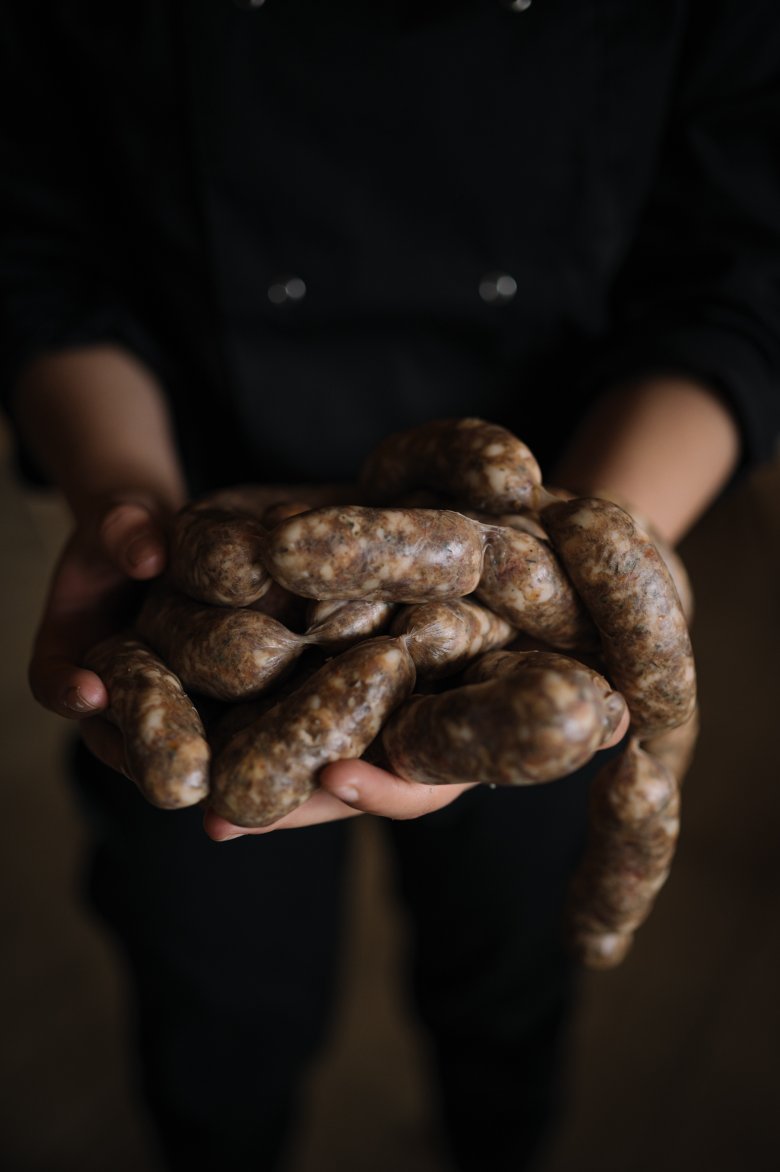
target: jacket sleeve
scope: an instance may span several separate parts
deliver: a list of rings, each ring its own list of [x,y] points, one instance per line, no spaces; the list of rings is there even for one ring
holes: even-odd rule
[[[69,66],[69,57],[57,14],[62,6],[39,0],[8,0],[0,17],[0,351],[0,400],[13,417],[13,391],[23,367],[38,354],[104,341],[122,344],[156,366],[155,344],[117,286],[111,214],[99,179],[101,145],[91,113],[98,98],[90,92],[89,78]]]
[[[662,153],[637,232],[614,289],[613,332],[589,380],[591,388],[664,372],[689,374],[719,389],[735,414],[743,438],[743,467],[773,457],[780,431],[780,21],[775,0],[695,0],[689,6],[689,22]]]

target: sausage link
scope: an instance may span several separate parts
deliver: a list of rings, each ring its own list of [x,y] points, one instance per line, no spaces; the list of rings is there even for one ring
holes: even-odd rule
[[[391,769],[406,780],[435,784],[476,781],[500,785],[522,785],[553,780],[569,774],[588,761],[601,744],[604,726],[603,697],[586,673],[565,673],[544,667],[527,666],[526,670],[432,695],[414,697],[400,709],[383,730],[383,744]]]
[[[601,674],[577,660],[551,652],[502,650],[495,650],[484,655],[468,668],[464,676],[464,683],[476,683],[525,671],[530,667],[546,668],[569,675],[573,678],[583,676],[587,677],[600,695],[603,705],[603,728],[600,746],[610,742],[624,717],[627,706],[622,695],[612,689],[608,682]]]
[[[318,509],[286,520],[269,533],[265,554],[266,567],[277,582],[292,592],[312,599],[361,599],[390,602],[421,602],[439,598],[460,597],[473,591],[480,578],[485,540],[485,529],[459,513],[442,510],[383,509],[338,506]]]
[[[391,603],[355,599],[321,601],[310,604],[305,638],[321,648],[333,652],[340,652],[359,640],[377,635],[386,627],[395,609]]]
[[[607,500],[617,505],[630,515],[639,531],[648,537],[656,547],[668,570],[677,591],[681,606],[687,622],[690,626],[694,612],[694,599],[691,581],[683,561],[673,548],[659,535],[650,521],[635,509],[633,504],[611,490],[607,492],[596,488],[589,495]]]
[[[444,602],[430,602],[407,607],[398,614],[391,627],[392,634],[407,636],[407,645],[419,675],[434,678],[455,674],[482,653],[506,644],[516,635],[515,629],[503,619],[471,601],[461,599]]]
[[[679,789],[672,774],[632,739],[621,755],[604,765],[592,785],[589,812],[589,834],[585,854],[572,883],[570,905],[571,942],[580,958],[589,967],[606,968],[618,963],[629,947],[632,935],[649,914],[656,896],[669,873],[679,831]]]
[[[218,606],[246,606],[256,601],[268,590],[271,580],[261,560],[261,553],[265,540],[265,529],[257,519],[247,514],[212,507],[188,506],[178,514],[173,527],[167,578],[172,586],[197,601]]]
[[[534,505],[541,476],[537,462],[526,445],[503,427],[474,418],[436,420],[389,436],[370,454],[361,471],[360,483],[372,500],[381,503],[394,500],[406,492],[418,489],[430,489],[462,502],[469,507],[493,514],[513,512],[522,507]]]
[[[524,632],[552,646],[567,649],[594,647],[598,641],[595,629],[573,586],[554,553],[546,543],[527,533],[504,527],[493,527],[486,530],[486,546],[482,574],[475,595],[491,609]]]
[[[271,617],[253,610],[219,608],[200,605],[181,595],[154,590],[148,595],[136,623],[140,634],[180,677],[186,688],[220,700],[242,700],[257,696],[284,673],[306,647],[305,641]]]
[[[123,737],[128,772],[147,800],[159,808],[172,809],[193,806],[208,794],[209,749],[200,717],[174,674],[144,644],[129,636],[119,635],[103,641],[89,652],[84,664],[100,676],[108,691],[110,705],[103,715],[117,726]]]
[[[216,812],[236,824],[249,827],[270,825],[301,804],[315,791],[317,774],[324,765],[341,759],[358,758],[374,738],[390,712],[412,691],[415,679],[414,666],[402,639],[381,637],[358,644],[327,663],[290,696],[232,738],[215,760],[212,801]]]
[[[628,702],[635,730],[642,739],[681,724],[690,717],[696,702],[695,668],[689,634],[674,585],[659,554],[649,539],[637,529],[628,513],[605,500],[584,499],[547,506],[541,516],[557,552],[600,633],[604,659],[611,678]]]

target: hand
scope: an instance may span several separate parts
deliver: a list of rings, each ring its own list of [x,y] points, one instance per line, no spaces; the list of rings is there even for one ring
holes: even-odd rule
[[[123,742],[118,730],[97,715],[109,704],[106,689],[98,675],[78,665],[89,648],[123,626],[132,615],[137,590],[136,583],[155,577],[165,568],[167,512],[155,501],[136,496],[98,502],[76,525],[54,571],[44,612],[35,640],[29,675],[31,690],[40,704],[61,716],[81,721],[81,733],[90,750],[106,765],[125,773]]]
[[[309,800],[271,826],[251,829],[235,826],[211,810],[206,810],[203,828],[214,841],[221,842],[247,835],[266,834],[277,830],[290,829],[332,821],[368,813],[395,819],[413,819],[443,808],[475,784],[427,785],[407,781],[362,760],[342,760],[324,768],[319,779],[320,788]],[[609,748],[620,742],[628,729],[629,716],[627,710],[620,725],[604,748]]]

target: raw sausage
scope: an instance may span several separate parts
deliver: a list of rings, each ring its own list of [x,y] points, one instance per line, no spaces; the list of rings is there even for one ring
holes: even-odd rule
[[[408,648],[420,676],[435,678],[455,674],[482,653],[505,645],[516,635],[515,629],[503,619],[468,599],[443,602],[430,602],[404,608],[394,620],[391,629],[393,634],[406,636]]]
[[[357,506],[321,508],[286,520],[269,533],[265,554],[265,565],[275,580],[294,593],[312,599],[361,599],[390,602],[421,602],[439,598],[461,597],[473,591],[480,579],[485,541],[485,528],[458,513],[444,510],[380,509]]]
[[[620,693],[613,690],[605,678],[599,673],[577,660],[554,653],[535,650],[523,651],[505,650],[495,650],[484,655],[468,668],[464,676],[464,682],[475,683],[524,671],[530,667],[545,668],[569,675],[573,678],[585,675],[600,694],[603,704],[603,728],[601,746],[609,743],[624,717],[626,710],[626,702]]]
[[[414,665],[402,639],[381,637],[358,644],[327,663],[291,695],[231,739],[215,761],[212,799],[215,811],[232,822],[245,827],[269,825],[300,805],[315,791],[318,771],[328,763],[341,759],[358,758],[369,745],[392,710],[412,691],[415,679]]]
[[[485,605],[524,632],[552,646],[564,649],[588,648],[598,644],[598,638],[593,624],[555,554],[546,543],[527,533],[504,527],[493,527],[486,530],[486,546],[482,574],[475,594]]]
[[[389,436],[370,454],[361,471],[360,483],[372,500],[381,503],[394,500],[410,490],[427,489],[443,493],[468,507],[494,514],[513,512],[536,503],[536,491],[541,482],[539,466],[528,447],[505,428],[476,418],[436,420]]]
[[[232,609],[204,606],[181,595],[154,590],[148,595],[136,623],[140,634],[164,659],[181,679],[187,689],[221,700],[241,700],[258,696],[287,670],[307,645],[303,640],[270,616],[248,609]]]
[[[310,604],[306,633],[305,637],[324,650],[339,652],[359,640],[377,635],[386,627],[395,609],[392,603],[355,599],[321,601]]]
[[[589,835],[585,855],[572,883],[570,907],[571,936],[576,952],[588,967],[605,968],[618,964],[629,948],[633,932],[648,917],[656,895],[669,873],[679,830],[679,789],[672,774],[632,739],[621,755],[604,765],[593,783],[590,796]]]
[[[542,520],[567,571],[601,634],[602,651],[609,675],[628,703],[635,731],[643,739],[680,724],[690,717],[696,702],[695,668],[688,630],[675,587],[657,550],[624,510],[604,500],[582,499],[551,504],[542,511]]]
[[[435,784],[476,781],[500,785],[522,785],[558,779],[574,771],[589,760],[602,742],[605,721],[603,695],[585,672],[577,674],[528,665],[525,670],[433,695],[413,697],[390,721],[383,732],[383,744],[391,769],[406,780]]]
[[[261,552],[265,539],[265,530],[261,523],[251,515],[212,507],[188,506],[179,513],[175,521],[172,535],[167,578],[171,585],[197,601],[218,606],[245,606],[254,602],[268,590],[271,580],[261,560]]]
[[[118,727],[123,736],[128,772],[148,801],[161,808],[172,809],[193,806],[208,794],[209,749],[201,720],[178,679],[150,649],[131,636],[118,635],[104,641],[92,649],[85,658],[85,665],[100,676],[108,691],[110,705],[103,715]]]

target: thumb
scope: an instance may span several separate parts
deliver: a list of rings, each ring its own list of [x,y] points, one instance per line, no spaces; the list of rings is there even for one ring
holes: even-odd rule
[[[157,576],[164,570],[166,561],[166,542],[164,526],[160,517],[148,506],[133,502],[119,502],[110,507],[100,522],[98,534],[101,547],[114,566],[127,576],[136,579],[147,579]]]

